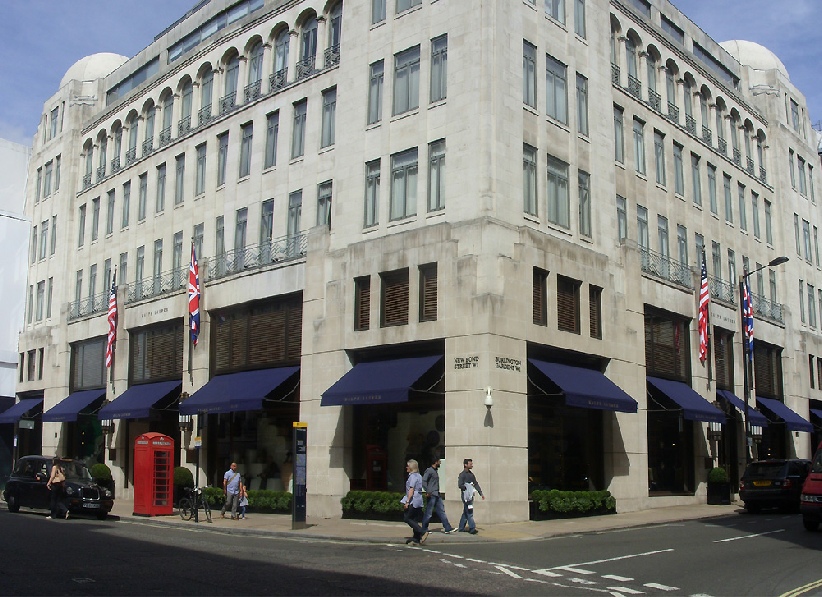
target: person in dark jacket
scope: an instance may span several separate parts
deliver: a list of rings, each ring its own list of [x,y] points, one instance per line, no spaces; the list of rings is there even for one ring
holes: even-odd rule
[[[443,532],[447,534],[453,533],[456,529],[449,523],[445,511],[444,504],[439,491],[439,479],[438,470],[440,466],[440,458],[435,456],[431,466],[423,473],[422,482],[423,489],[428,495],[425,511],[422,521],[422,527],[424,532],[428,532],[428,525],[435,510],[443,526]]]
[[[468,532],[471,534],[478,534],[475,524],[473,514],[473,507],[474,494],[478,493],[484,501],[485,499],[483,492],[472,471],[473,463],[472,459],[466,458],[464,461],[464,469],[460,474],[458,478],[458,485],[463,503],[463,512],[458,527],[459,532]]]

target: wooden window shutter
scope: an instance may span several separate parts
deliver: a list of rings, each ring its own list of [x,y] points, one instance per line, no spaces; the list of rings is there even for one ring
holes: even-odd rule
[[[360,331],[366,330],[370,329],[370,276],[355,278],[355,316],[354,329]]]
[[[717,387],[732,390],[734,385],[730,383],[728,362],[727,360],[728,354],[729,340],[727,336],[717,328],[714,328],[714,340],[713,345],[715,361],[715,376]]]
[[[437,263],[420,266],[420,321],[436,321],[437,317]]]
[[[215,372],[223,372],[230,369],[230,358],[231,336],[232,321],[231,317],[224,313],[219,313],[212,316],[212,325],[214,329],[215,347]]]
[[[557,300],[558,330],[565,331],[580,334],[579,311],[579,289],[580,283],[572,279],[561,276],[557,276]]]
[[[590,337],[598,339],[602,339],[602,328],[601,301],[602,289],[596,286],[589,285],[589,327]]]
[[[383,298],[382,303],[383,307],[382,312],[383,317],[382,326],[408,325],[409,309],[409,294],[408,269],[403,269],[398,271],[382,274]]]
[[[754,374],[756,394],[772,398],[781,398],[778,363],[779,359],[779,351],[765,343],[754,340]]]
[[[690,356],[687,332],[683,321],[654,315],[645,315],[645,341],[647,374],[652,375],[688,381],[689,370],[687,360]]]
[[[289,361],[297,361],[301,358],[302,312],[303,314],[302,301],[287,305],[286,340],[287,344],[286,353],[286,359]]]
[[[532,309],[533,315],[533,323],[537,325],[547,326],[547,303],[546,299],[547,285],[547,272],[535,267],[533,270]]]

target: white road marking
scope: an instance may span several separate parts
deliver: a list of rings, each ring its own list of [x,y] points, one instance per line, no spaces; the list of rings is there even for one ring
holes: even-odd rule
[[[533,573],[539,574],[544,576],[553,577],[562,577],[563,575],[559,573],[553,571],[549,569],[535,569],[537,570],[532,570]]]
[[[606,579],[613,580],[620,582],[629,582],[634,580],[634,578],[630,577],[626,577],[615,575],[603,575],[602,577]]]
[[[771,534],[783,532],[786,530],[784,529],[778,529],[773,531],[768,531],[760,533],[746,535],[728,538],[719,540],[715,540],[714,542],[728,542],[743,539],[753,538]]]
[[[566,572],[574,574],[587,575],[594,575],[595,572],[588,570],[577,568],[572,565],[566,566],[559,566],[554,568],[565,571]]]
[[[672,587],[657,583],[646,583],[642,585],[646,587],[667,591],[676,591],[681,590],[677,587]]]
[[[638,594],[644,594],[644,592],[640,591],[627,587],[617,586],[612,587],[606,587],[610,590],[616,591],[620,593],[637,595]]]
[[[547,581],[540,579],[528,578],[523,579],[527,582],[534,582],[544,584],[549,584],[548,581]]]
[[[568,579],[571,582],[577,584],[590,586],[598,584],[594,581],[586,580],[588,579],[578,578],[573,577]]]
[[[465,558],[466,560],[467,561],[484,564],[487,564],[488,562],[483,560],[472,558]]]
[[[495,568],[501,572],[513,578],[520,579],[523,577],[513,572],[505,567],[500,565],[496,565]]]

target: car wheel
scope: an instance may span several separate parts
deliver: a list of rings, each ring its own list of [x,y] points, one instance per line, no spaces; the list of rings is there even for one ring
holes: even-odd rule
[[[7,497],[7,504],[9,512],[15,513],[18,512],[20,507],[17,498],[14,494],[9,494]]]
[[[754,503],[746,503],[745,506],[746,509],[749,513],[754,514],[760,512],[761,508],[762,507],[758,504]]]
[[[817,531],[819,524],[818,520],[811,519],[807,517],[803,517],[803,525],[805,529],[812,532]]]

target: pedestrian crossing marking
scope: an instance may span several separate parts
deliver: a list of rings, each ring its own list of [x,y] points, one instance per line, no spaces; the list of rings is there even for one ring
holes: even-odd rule
[[[523,577],[518,574],[517,574],[505,567],[500,565],[496,565],[495,568],[505,574],[513,578],[520,579]]]
[[[603,578],[620,582],[629,582],[634,580],[634,578],[630,577],[625,577],[616,575],[612,575],[608,574],[610,575],[603,575]]]
[[[677,587],[672,587],[657,583],[645,583],[643,586],[650,588],[652,588],[670,592],[675,591],[681,590]]]
[[[623,594],[631,594],[633,595],[644,594],[644,592],[627,587],[617,586],[612,587],[607,587],[609,590],[616,591]]]

